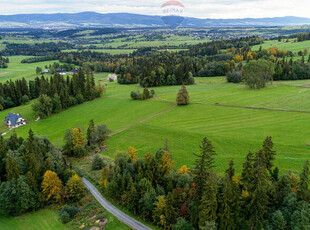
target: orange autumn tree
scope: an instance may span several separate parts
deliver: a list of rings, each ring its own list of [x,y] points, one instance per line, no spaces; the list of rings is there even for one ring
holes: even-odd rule
[[[61,201],[62,187],[62,183],[55,172],[49,170],[45,172],[44,177],[42,184],[43,193],[46,197],[47,202],[50,198],[52,198],[53,197],[57,203],[58,202]]]
[[[172,158],[172,155],[168,153],[170,152],[164,151],[162,156],[161,157],[159,161],[159,170],[162,176],[168,175],[173,169],[175,163]]]

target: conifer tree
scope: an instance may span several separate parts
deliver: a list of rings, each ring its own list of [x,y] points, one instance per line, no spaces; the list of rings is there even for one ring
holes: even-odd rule
[[[273,149],[273,145],[274,145],[272,141],[272,137],[270,136],[268,137],[267,137],[263,143],[263,150],[265,155],[266,161],[266,167],[270,174],[272,173],[273,162],[275,159],[276,152]]]
[[[299,198],[304,200],[308,202],[310,201],[310,197],[309,182],[310,184],[309,175],[310,174],[309,167],[309,161],[307,160],[304,165],[303,169],[300,175],[300,179],[299,186],[297,192]]]
[[[231,160],[229,164],[229,167],[223,180],[219,194],[219,208],[218,212],[219,222],[219,229],[228,230],[236,229],[238,223],[240,218],[240,191],[237,184],[233,180],[234,175],[233,160]]]
[[[16,179],[20,176],[21,172],[21,171],[20,167],[15,158],[16,157],[12,155],[14,154],[8,154],[6,161],[6,176],[7,180],[11,180]]]
[[[193,171],[194,175],[194,180],[196,184],[196,195],[199,200],[201,199],[204,187],[205,187],[205,182],[211,170],[215,167],[214,163],[214,157],[216,154],[214,150],[211,142],[205,137],[202,141],[200,146],[201,152],[200,154],[194,154],[197,158],[195,162],[195,167]]]
[[[270,177],[267,170],[266,165],[266,158],[263,150],[261,150],[256,154],[255,163],[254,173],[253,180],[248,184],[249,200],[247,204],[247,211],[249,214],[248,223],[250,229],[258,229],[262,228],[263,218],[267,211],[268,206],[269,202],[269,191],[271,182],[270,181]]]
[[[5,160],[4,160],[6,156],[6,141],[5,143],[4,139],[2,135],[0,135],[0,182],[2,179],[2,181],[4,180],[5,170]]]
[[[89,125],[87,131],[87,145],[91,146],[91,145],[95,144],[95,137],[96,139],[95,132],[95,125],[94,120],[90,120]]]
[[[217,200],[218,188],[218,180],[216,174],[212,171],[208,176],[205,185],[202,197],[200,202],[199,209],[199,228],[204,227],[207,222],[212,222],[217,220],[217,210],[218,204]]]

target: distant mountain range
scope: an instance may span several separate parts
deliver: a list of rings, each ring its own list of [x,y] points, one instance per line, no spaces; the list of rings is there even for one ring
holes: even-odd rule
[[[27,27],[38,28],[65,28],[88,27],[165,27],[162,18],[159,16],[154,16],[125,13],[112,13],[104,14],[93,12],[83,12],[79,13],[67,13],[45,14],[28,14],[6,15],[0,15],[0,27],[23,28]],[[286,17],[264,18],[225,19],[202,19],[190,17],[186,17],[181,24],[181,27],[233,27],[256,26],[275,26],[298,25],[303,25],[310,24],[310,18],[295,17],[290,16]]]

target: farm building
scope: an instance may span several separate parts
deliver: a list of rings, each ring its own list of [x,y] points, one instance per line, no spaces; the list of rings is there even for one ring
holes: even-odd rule
[[[46,74],[50,74],[50,70],[49,69],[45,69],[43,73]]]
[[[117,75],[113,74],[109,74],[107,78],[107,81],[114,82],[112,81],[117,81]]]
[[[10,128],[16,128],[20,126],[25,125],[29,122],[23,118],[21,114],[18,114],[10,113],[6,116],[5,121],[6,125]]]

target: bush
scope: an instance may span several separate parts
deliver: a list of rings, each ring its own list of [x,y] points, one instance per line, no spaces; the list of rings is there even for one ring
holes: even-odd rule
[[[240,83],[242,80],[242,73],[237,71],[234,71],[230,72],[226,75],[228,83],[229,82],[236,83]]]
[[[132,91],[130,95],[133,100],[143,100],[153,98],[153,97],[155,93],[155,91],[154,90],[150,90],[146,88],[144,88],[143,93],[136,92]]]
[[[62,207],[60,214],[61,216],[66,213],[69,215],[69,222],[79,211],[79,209],[77,207],[73,206],[66,205]]]
[[[29,102],[30,100],[28,96],[27,95],[23,95],[21,99],[21,104],[25,104]]]
[[[67,214],[69,213],[65,211],[63,212],[62,212],[60,216],[61,222],[65,224],[68,223],[71,219],[69,214]]]
[[[103,168],[104,166],[105,168],[105,164],[100,156],[97,154],[94,158],[92,162],[92,170],[99,170]]]
[[[138,98],[138,94],[136,92],[132,91],[130,95],[133,100],[137,100]]]

